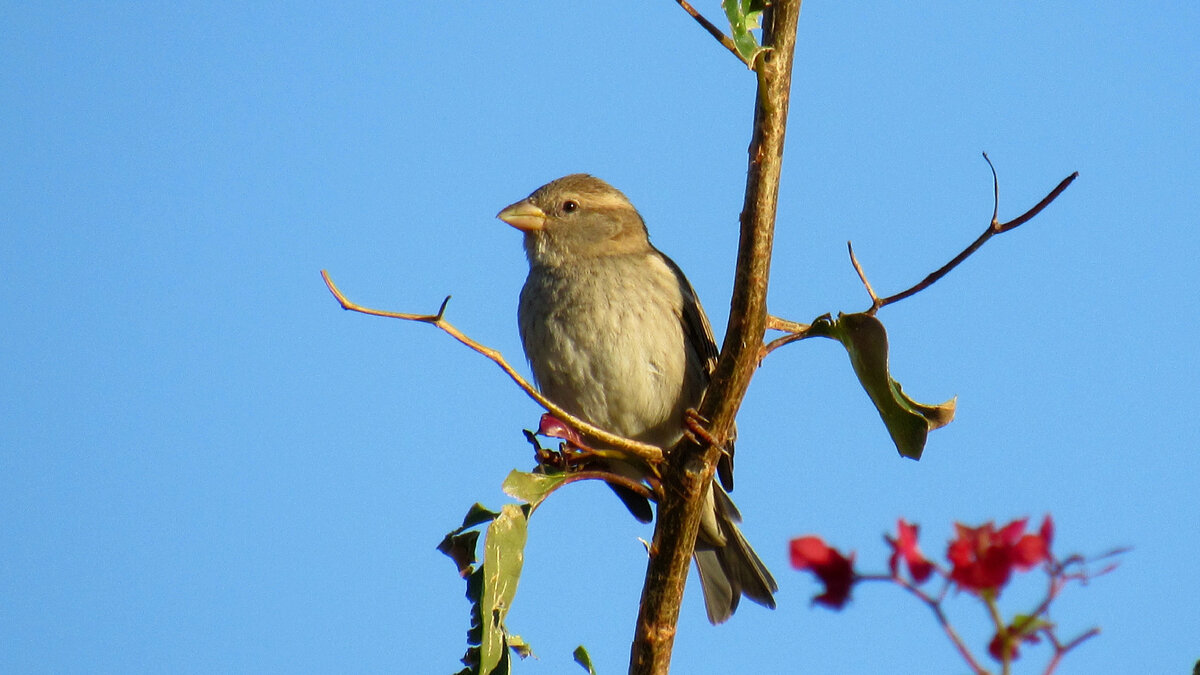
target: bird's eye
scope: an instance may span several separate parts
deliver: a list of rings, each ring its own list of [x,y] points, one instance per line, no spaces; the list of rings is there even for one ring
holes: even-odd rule
[[[575,212],[579,207],[578,203],[572,200],[568,200],[563,203],[562,208],[563,212],[569,214]]]

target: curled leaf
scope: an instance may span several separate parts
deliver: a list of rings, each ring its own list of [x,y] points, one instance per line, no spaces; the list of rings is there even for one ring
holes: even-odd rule
[[[760,0],[722,0],[722,6],[730,23],[732,40],[739,53],[748,63],[754,64],[756,55],[763,49],[752,31],[760,27],[764,1]]]
[[[478,502],[473,504],[464,518],[462,525],[456,532],[459,532],[485,522],[490,522],[500,513],[489,510]]]
[[[451,558],[455,563],[461,577],[467,578],[473,571],[472,567],[476,561],[475,554],[479,531],[471,529],[478,525],[493,520],[498,514],[487,509],[476,502],[469,510],[460,527],[448,533],[438,545],[436,549]]]
[[[875,316],[863,313],[841,314],[834,320],[825,315],[812,324],[811,334],[838,340],[846,348],[853,368],[861,384],[871,399],[884,422],[895,445],[902,456],[920,460],[929,431],[945,426],[953,419],[956,405],[955,397],[939,405],[929,405],[916,402],[904,393],[900,384],[890,376],[888,361],[888,343],[885,327]]]
[[[476,543],[480,532],[474,530],[456,534],[452,533],[447,535],[437,547],[438,550],[452,559],[457,567],[460,576],[467,577],[472,571],[472,567],[476,561],[475,557]]]

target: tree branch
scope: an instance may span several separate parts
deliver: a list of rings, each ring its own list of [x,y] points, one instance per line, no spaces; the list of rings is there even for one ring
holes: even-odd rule
[[[883,307],[916,294],[934,284],[985,244],[993,236],[1016,228],[1032,219],[1057,198],[1079,175],[1076,171],[1060,182],[1055,188],[1033,207],[1021,215],[1005,223],[1000,223],[997,218],[999,197],[998,178],[995,169],[986,153],[982,154],[992,171],[994,192],[994,209],[992,218],[986,230],[964,250],[943,266],[909,289],[882,299],[877,297],[867,282],[861,267],[855,257],[851,246],[850,253],[852,262],[872,300],[872,306],[866,313],[873,314]]]
[[[699,408],[700,415],[708,420],[711,437],[723,441],[730,437],[735,417],[757,365],[767,323],[766,300],[791,82],[793,57],[801,0],[780,0],[768,4],[764,13],[763,43],[766,48],[755,59],[758,87],[740,237],[731,308],[723,347],[710,385]],[[704,497],[722,449],[715,445],[701,446],[687,439],[671,450],[663,482],[663,489],[631,657],[630,672],[639,675],[667,675],[679,610],[698,531]]]
[[[787,344],[809,337],[809,331],[812,326],[780,318],[772,315],[768,315],[766,329],[784,331],[786,334],[770,341],[762,346],[758,359],[759,367],[763,359],[773,351]]]
[[[867,277],[865,271],[856,256],[851,242],[847,242],[849,256],[853,267],[871,300],[871,306],[864,313],[873,315],[881,308],[912,296],[933,285],[985,244],[992,237],[1016,228],[1032,219],[1057,198],[1078,176],[1078,172],[1073,173],[1062,181],[1036,205],[1018,217],[1005,223],[998,222],[999,196],[998,176],[987,154],[982,154],[991,169],[993,177],[994,204],[993,215],[987,229],[973,242],[950,261],[917,284],[906,290],[884,298],[878,297]],[[761,347],[759,361],[780,347],[810,337],[809,326],[769,316],[768,328],[785,331],[786,335],[774,339]]]
[[[675,0],[679,5],[711,35],[721,44],[743,63],[749,67],[752,67],[749,62],[737,49],[732,39],[713,24],[696,10],[692,6],[687,0]]]
[[[328,288],[344,309],[370,315],[426,323],[436,326],[463,344],[493,361],[528,395],[558,419],[606,445],[626,451],[651,464],[661,463],[663,459],[662,450],[655,446],[621,437],[594,426],[573,416],[540,394],[536,389],[511,367],[498,351],[480,344],[464,334],[443,318],[450,296],[444,300],[436,315],[422,315],[385,311],[363,307],[348,300],[332,281],[327,271],[322,270],[321,275]]]

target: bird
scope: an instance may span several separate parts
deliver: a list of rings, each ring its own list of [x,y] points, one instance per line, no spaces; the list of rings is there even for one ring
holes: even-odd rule
[[[518,324],[524,350],[539,391],[569,413],[608,432],[668,449],[684,435],[686,413],[699,405],[719,356],[710,325],[695,291],[678,266],[650,243],[644,220],[625,194],[600,179],[587,174],[572,174],[554,180],[500,211],[497,218],[522,232],[529,271],[518,303]],[[726,491],[732,489],[732,440],[726,447],[717,471],[719,479],[710,483],[694,555],[710,623],[719,624],[731,617],[742,596],[773,610],[777,583],[737,526],[742,517]],[[636,517],[647,522],[653,517],[648,501],[631,490],[613,487]],[[651,475],[652,469],[632,457],[610,463],[609,469],[638,481]]]

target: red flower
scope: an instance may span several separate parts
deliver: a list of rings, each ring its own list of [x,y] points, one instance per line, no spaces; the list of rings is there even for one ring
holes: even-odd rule
[[[1021,570],[1027,570],[1050,558],[1050,546],[1053,534],[1053,522],[1048,514],[1043,521],[1038,535],[1026,534],[1019,539],[1013,548],[1014,562]]]
[[[889,560],[889,567],[893,577],[898,576],[899,560],[903,558],[914,581],[919,584],[927,580],[932,573],[934,568],[933,564],[924,557],[917,544],[918,526],[899,519],[898,524],[898,537],[894,540],[885,535],[886,540],[892,548],[893,552]]]
[[[1038,535],[1025,534],[1027,518],[1014,521],[997,531],[991,521],[978,528],[970,528],[956,523],[957,538],[948,545],[947,557],[953,565],[951,577],[960,587],[976,592],[998,592],[1006,584],[1014,567],[1021,570],[1027,570],[1050,558],[1049,546],[1053,533],[1053,523],[1047,515]]]
[[[834,609],[840,609],[848,602],[851,588],[857,577],[853,569],[854,553],[847,558],[816,536],[806,536],[791,540],[790,552],[792,567],[813,572],[825,585],[825,592],[813,598],[814,603],[823,604]]]

